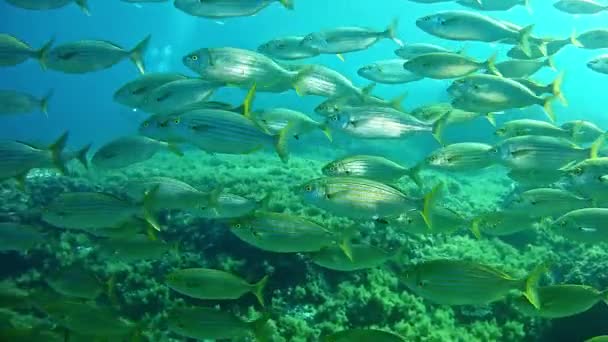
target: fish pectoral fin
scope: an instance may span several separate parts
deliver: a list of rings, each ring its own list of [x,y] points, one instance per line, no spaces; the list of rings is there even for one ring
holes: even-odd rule
[[[597,232],[597,229],[592,227],[588,227],[580,226],[582,227],[578,227],[578,230],[585,233],[593,233]]]
[[[528,156],[529,155],[533,154],[535,152],[532,150],[519,150],[511,152],[511,156],[515,158]]]
[[[210,127],[209,125],[199,124],[197,125],[193,125],[189,126],[190,128],[191,129],[195,131],[200,132],[208,130]]]
[[[603,175],[599,177],[599,181],[603,183],[608,183],[608,175]]]
[[[327,198],[325,199],[337,199],[344,198],[347,196],[348,196],[349,191],[345,190],[343,191],[339,191],[332,193],[327,193],[325,197]]]

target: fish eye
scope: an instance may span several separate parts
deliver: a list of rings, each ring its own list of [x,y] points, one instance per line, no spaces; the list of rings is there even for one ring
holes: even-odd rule
[[[578,167],[574,169],[573,172],[576,175],[581,175],[583,173],[583,169],[580,167]]]
[[[413,223],[413,219],[410,217],[408,217],[407,220],[407,224],[412,224]]]
[[[242,228],[242,225],[239,223],[235,223],[233,227],[236,229],[238,229]]]
[[[339,116],[338,115],[334,115],[329,118],[333,121],[337,121],[339,120]]]
[[[151,124],[147,121],[143,123],[142,126],[142,127],[146,128]]]
[[[196,55],[192,55],[188,58],[193,61],[197,61],[198,60],[198,56]]]
[[[310,185],[306,185],[304,189],[306,190],[304,191],[311,192],[312,190],[312,186]]]
[[[179,116],[178,118],[176,118],[172,121],[176,124],[179,124],[181,120],[180,120]]]
[[[330,169],[330,171],[334,172],[337,171],[337,167],[335,166],[331,166]]]

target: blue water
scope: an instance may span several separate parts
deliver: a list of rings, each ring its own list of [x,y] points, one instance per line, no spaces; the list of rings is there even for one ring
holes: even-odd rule
[[[181,57],[198,48],[228,46],[251,49],[273,38],[289,35],[302,35],[324,28],[348,25],[369,26],[379,30],[385,28],[395,17],[399,19],[399,37],[405,42],[427,42],[457,49],[465,47],[472,56],[487,58],[496,48],[504,55],[510,46],[445,41],[422,32],[415,25],[416,18],[441,10],[463,8],[449,3],[429,5],[412,3],[405,0],[356,1],[342,0],[318,0],[296,1],[296,11],[287,11],[277,2],[253,17],[227,19],[222,22],[193,17],[175,9],[171,3],[136,6],[118,1],[91,1],[91,17],[84,16],[76,5],[70,5],[58,10],[42,12],[20,10],[0,1],[0,31],[13,34],[36,48],[54,36],[57,44],[82,39],[105,39],[129,49],[149,33],[153,36],[146,58],[148,71],[178,71],[195,76],[181,64]],[[138,76],[137,71],[129,61],[123,61],[109,70],[81,75],[67,75],[53,71],[42,71],[36,62],[32,60],[16,67],[0,69],[0,87],[25,91],[42,96],[50,89],[56,90],[49,108],[49,118],[45,119],[36,114],[3,118],[0,134],[7,138],[51,140],[65,130],[70,130],[71,144],[78,146],[92,141],[97,145],[117,136],[134,133],[143,116],[113,102],[112,95],[121,85]],[[608,106],[604,85],[608,76],[593,72],[585,66],[587,60],[600,53],[568,46],[555,56],[556,66],[567,75],[563,90],[571,103],[568,108],[557,107],[556,112],[560,121],[584,118],[594,121],[604,128],[604,108]],[[490,14],[523,25],[535,23],[535,35],[567,38],[575,27],[578,32],[606,25],[606,15],[602,14],[577,18],[554,9],[549,2],[532,0],[533,14],[529,14],[524,7],[518,6],[507,12],[495,12]],[[366,51],[348,54],[344,63],[333,56],[321,56],[305,61],[324,64],[345,74],[357,85],[369,84],[355,73],[360,66],[379,59],[393,58],[396,45],[387,39]],[[391,86],[377,85],[375,95],[391,97],[407,91],[410,95],[403,105],[408,109],[446,99],[447,81],[424,81],[406,85]],[[299,98],[294,92],[281,94],[260,94],[256,103],[259,107],[284,105],[310,112],[321,99]],[[449,140],[454,141],[484,136],[483,126],[472,124],[448,134]],[[215,98],[239,103],[245,92],[228,90],[221,93]],[[540,81],[549,81],[556,75],[550,71],[543,71],[536,78]],[[542,117],[541,108],[533,108],[538,117]]]

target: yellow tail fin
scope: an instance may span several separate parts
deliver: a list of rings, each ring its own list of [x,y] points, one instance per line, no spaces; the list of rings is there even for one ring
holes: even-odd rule
[[[536,267],[525,279],[525,284],[524,295],[533,306],[538,310],[541,306],[541,302],[538,293],[538,284],[540,280],[544,274],[547,270],[546,265],[543,264]]]
[[[143,74],[145,73],[145,64],[143,58],[149,43],[152,36],[148,35],[133,48],[129,53],[129,57],[136,66],[140,73]]]
[[[257,283],[252,285],[252,292],[256,297],[261,306],[263,307],[265,306],[263,294],[264,289],[268,281],[269,277],[270,276],[266,275]]]

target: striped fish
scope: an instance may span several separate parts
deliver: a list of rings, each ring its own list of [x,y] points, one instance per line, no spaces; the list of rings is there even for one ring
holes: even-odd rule
[[[499,270],[492,267],[467,261],[444,259],[440,259],[423,262],[413,266],[405,274],[405,284],[418,295],[438,304],[453,305],[482,305],[504,299],[512,291],[519,291],[524,294],[530,303],[537,308],[541,305],[537,291],[537,284],[546,269],[542,266],[538,267],[525,278],[517,279]]]
[[[345,96],[358,96],[362,97],[369,89],[364,91],[353,85],[351,81],[339,72],[321,65],[311,65],[300,71],[294,79],[293,86],[299,96],[314,95],[329,98]]]
[[[333,114],[328,117],[328,124],[334,129],[359,138],[376,139],[397,139],[404,138],[419,133],[432,133],[433,126],[417,119],[410,115],[389,107],[367,106],[361,107],[346,107],[340,108]]]
[[[26,43],[15,37],[8,34],[0,33],[0,66],[13,66],[22,63],[31,58],[40,60],[45,53],[50,49],[53,43],[53,39],[44,44],[40,49],[36,50],[34,49]]]
[[[322,168],[323,174],[327,176],[336,176],[361,177],[382,182],[394,182],[406,175],[410,175],[410,170],[402,166],[397,163],[383,157],[368,155],[354,155],[330,162]]]
[[[65,171],[64,159],[62,157],[63,150],[65,146],[68,136],[67,131],[45,150],[26,143],[15,141],[8,141],[0,142],[0,180],[12,178],[24,179],[26,174],[33,168],[45,167],[52,164],[60,170]]]
[[[141,133],[152,138],[173,142],[190,143],[206,151],[213,153],[240,154],[246,154],[254,152],[268,146],[274,146],[279,156],[285,163],[288,159],[287,142],[287,132],[290,128],[285,128],[281,134],[274,136],[264,131],[248,117],[229,111],[210,109],[200,109],[178,114],[174,114],[166,116],[155,116],[144,122],[140,128]]]
[[[425,207],[425,199],[415,199],[409,197],[398,189],[386,184],[364,178],[346,177],[328,177],[313,180],[301,186],[299,190],[305,201],[340,216],[360,219],[381,218],[397,216],[408,211]],[[426,202],[430,203],[431,198],[435,191],[426,196]]]
[[[234,220],[231,231],[240,239],[260,249],[272,252],[281,253],[312,252],[316,252],[322,249],[336,244],[337,240],[337,234],[314,222],[301,217],[284,214],[274,213],[257,213],[249,217]],[[350,255],[350,250],[347,243],[344,243],[340,245],[346,255]]]
[[[520,136],[507,139],[499,143],[495,147],[502,164],[512,169],[552,169],[556,170],[574,161],[581,161],[591,157],[596,157],[599,149],[603,143],[603,136],[598,139],[591,148],[582,148],[569,141],[564,139],[544,136]]]
[[[0,90],[0,115],[7,115],[31,113],[32,112],[39,111],[48,117],[48,104],[53,94],[52,90],[47,93],[44,97],[38,98],[30,94],[18,91],[10,90]]]
[[[218,196],[216,201],[211,203],[212,205],[206,207],[200,208],[196,212],[199,216],[211,219],[226,218],[233,218],[245,216],[257,210],[266,206],[267,198],[257,201],[234,194],[228,193],[220,193]]]
[[[510,210],[503,210],[483,214],[473,219],[471,228],[473,233],[477,238],[481,238],[482,235],[497,236],[508,236],[523,231],[533,229],[535,224],[538,223],[539,219],[534,219],[535,216],[526,211]]]
[[[282,92],[291,88],[291,83],[293,78],[297,73],[285,69],[270,58],[262,54],[252,51],[241,49],[225,47],[227,48],[205,48],[194,51],[183,58],[183,63],[189,68],[200,75],[204,79],[208,81],[237,86],[248,89],[256,84],[259,91],[265,91]]]
[[[152,197],[148,199],[150,203],[150,208],[155,210],[170,209],[192,210],[196,211],[206,207],[213,201],[212,197],[217,197],[217,195],[202,192],[186,183],[176,179],[165,177],[150,177],[130,180],[125,186],[123,190],[130,198],[137,202],[142,202],[149,191],[156,190]]]
[[[134,217],[143,216],[151,226],[160,231],[159,226],[150,215],[148,200],[144,199],[145,206],[133,204],[109,194],[93,192],[70,192],[61,194],[50,203],[44,210],[41,218],[46,222],[54,226],[67,229],[83,230],[94,234],[99,233],[103,234],[107,229],[118,228],[124,224],[130,222]],[[156,190],[149,192],[148,196],[153,197]]]

